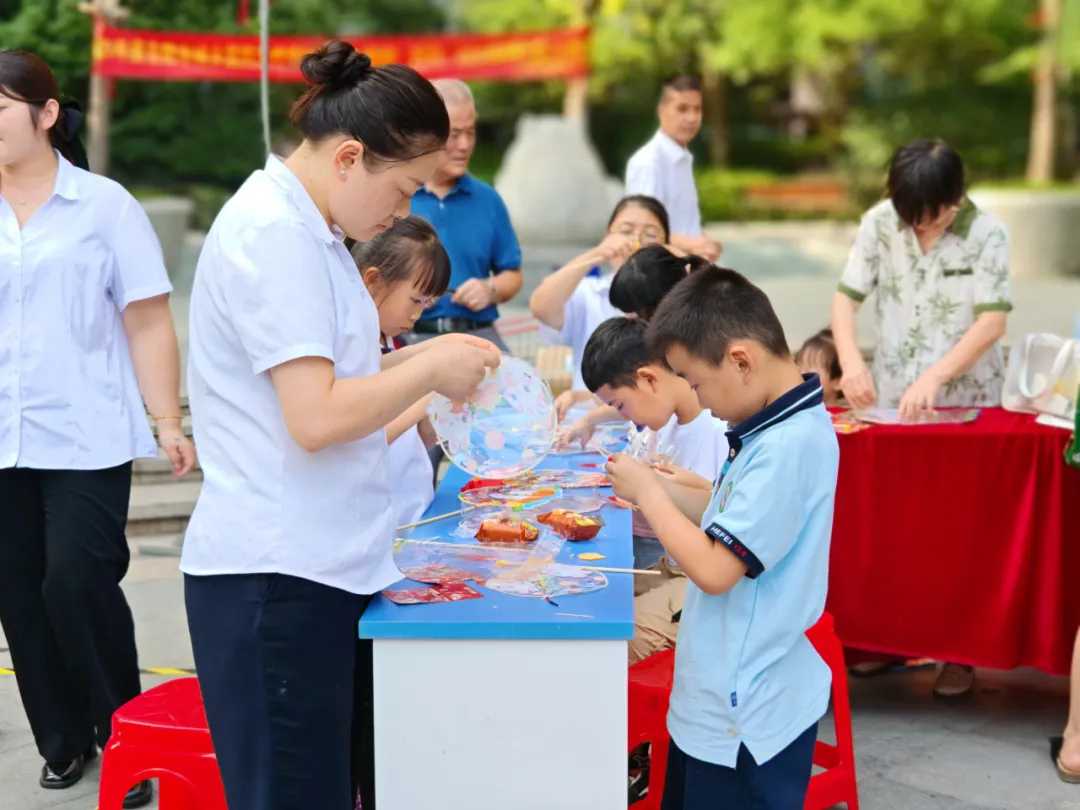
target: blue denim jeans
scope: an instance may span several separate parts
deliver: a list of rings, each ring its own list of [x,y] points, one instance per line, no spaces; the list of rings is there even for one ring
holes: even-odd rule
[[[634,535],[633,540],[634,568],[641,570],[648,569],[656,565],[666,552],[661,542],[657,538]]]

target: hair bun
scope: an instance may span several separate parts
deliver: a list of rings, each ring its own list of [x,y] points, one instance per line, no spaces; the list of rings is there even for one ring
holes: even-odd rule
[[[331,90],[354,85],[365,77],[371,69],[371,59],[365,54],[357,51],[351,43],[339,39],[325,44],[313,53],[305,55],[301,62],[301,71],[306,80],[313,85],[323,85]]]

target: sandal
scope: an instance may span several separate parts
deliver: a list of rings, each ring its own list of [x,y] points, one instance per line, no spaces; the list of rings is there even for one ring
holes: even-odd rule
[[[904,662],[900,660],[886,660],[884,661],[869,661],[853,665],[848,668],[848,671],[851,676],[861,678],[868,678],[887,673],[897,667],[902,666]]]
[[[1057,771],[1058,776],[1061,781],[1070,784],[1080,784],[1080,771],[1075,771],[1067,768],[1060,762],[1060,755],[1064,742],[1063,736],[1049,737],[1050,749],[1050,755]]]
[[[975,671],[973,667],[952,663],[945,663],[937,675],[933,689],[934,695],[939,698],[952,699],[966,696],[972,693],[975,682]]]

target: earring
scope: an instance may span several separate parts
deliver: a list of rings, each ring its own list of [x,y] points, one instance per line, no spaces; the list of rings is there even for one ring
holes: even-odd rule
[[[341,169],[339,173],[340,175],[340,176],[344,177],[345,175],[345,170],[343,169]]]

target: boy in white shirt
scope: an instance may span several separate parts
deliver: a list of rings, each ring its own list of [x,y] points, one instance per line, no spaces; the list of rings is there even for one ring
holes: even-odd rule
[[[587,441],[597,422],[626,419],[657,434],[656,449],[663,461],[656,470],[681,482],[709,491],[728,452],[725,423],[702,408],[695,393],[686,382],[650,356],[645,341],[646,325],[640,319],[612,318],[599,326],[583,349],[582,375],[587,388],[608,405],[583,416],[573,427],[565,439]],[[635,576],[635,632],[628,651],[630,665],[675,644],[678,626],[676,618],[681,609],[686,589],[686,575],[666,557],[653,529],[635,511],[634,516],[634,542],[635,568],[661,570],[661,577],[640,575]]]

